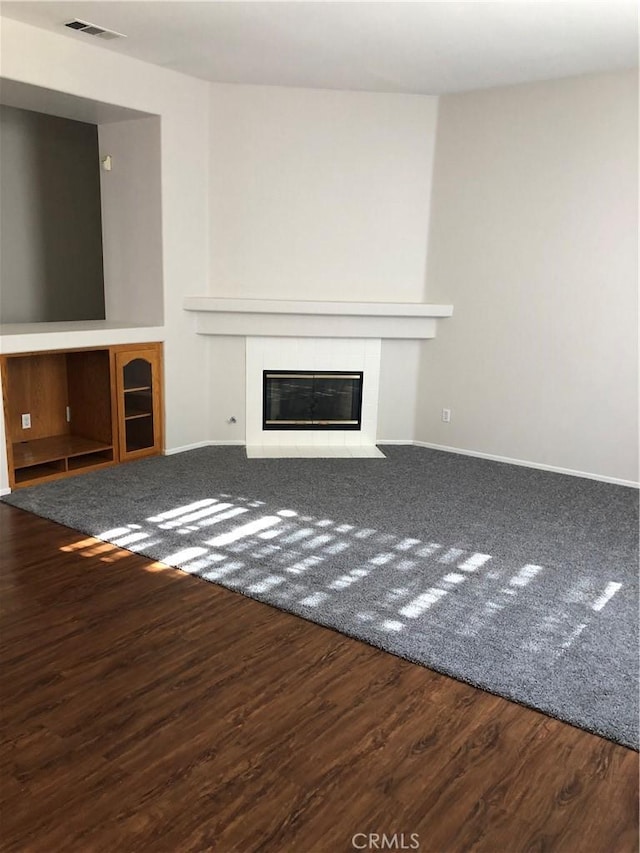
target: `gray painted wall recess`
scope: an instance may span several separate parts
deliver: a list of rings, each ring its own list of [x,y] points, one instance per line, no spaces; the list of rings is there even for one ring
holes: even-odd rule
[[[105,319],[105,314],[98,139],[98,126],[2,105],[0,109],[0,214],[2,225],[0,240],[0,323],[25,323]]]

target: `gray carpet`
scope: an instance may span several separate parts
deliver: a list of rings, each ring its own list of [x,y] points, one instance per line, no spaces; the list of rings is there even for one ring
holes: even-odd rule
[[[151,557],[372,644],[631,747],[638,748],[638,493],[633,489],[415,447],[384,447],[388,459],[246,459],[242,448],[206,448],[164,458],[154,458],[19,491],[4,499],[8,503]]]

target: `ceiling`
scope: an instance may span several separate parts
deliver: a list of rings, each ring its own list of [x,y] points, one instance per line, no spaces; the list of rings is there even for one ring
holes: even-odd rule
[[[61,34],[101,50],[110,50],[210,81],[368,91],[437,94],[629,68],[638,65],[638,4],[634,2],[558,2],[554,0],[486,2],[322,2],[192,2],[188,0],[92,0],[88,2],[1,2],[2,14]],[[126,34],[127,38],[106,42],[62,26],[74,17]]]

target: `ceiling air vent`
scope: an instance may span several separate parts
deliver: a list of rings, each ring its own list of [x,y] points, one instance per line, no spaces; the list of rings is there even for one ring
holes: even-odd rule
[[[120,38],[127,38],[124,34],[98,26],[94,24],[77,19],[65,23],[65,26],[73,30],[80,31],[89,35],[106,40],[110,40]]]

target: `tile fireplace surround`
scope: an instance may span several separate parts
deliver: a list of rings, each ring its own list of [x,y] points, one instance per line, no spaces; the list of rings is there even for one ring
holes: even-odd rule
[[[190,297],[185,300],[184,308],[196,314],[196,330],[198,334],[243,336],[246,341],[246,444],[248,457],[301,456],[385,457],[376,447],[381,349],[382,339],[426,339],[435,337],[437,319],[452,316],[453,306],[418,303],[364,303],[234,299],[207,297]],[[361,430],[262,430],[263,370],[364,371]]]
[[[246,442],[248,456],[260,456],[263,448],[280,448],[280,455],[316,455],[312,449],[321,455],[353,455],[349,447],[369,448],[372,455],[382,455],[375,447],[378,407],[378,392],[380,368],[381,340],[364,338],[258,337],[246,337]],[[263,370],[363,371],[362,421],[360,430],[306,430],[302,431],[278,430],[263,430]],[[297,448],[306,449],[305,453],[291,453]],[[322,450],[336,448],[335,452],[323,454]],[[268,455],[276,455],[273,450]]]

